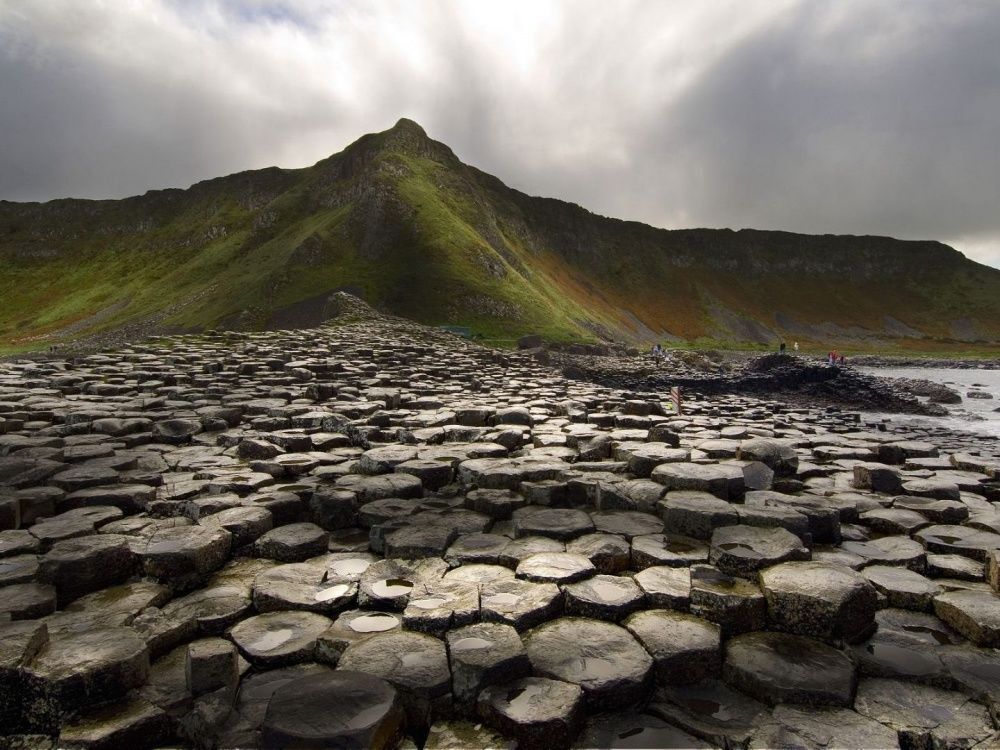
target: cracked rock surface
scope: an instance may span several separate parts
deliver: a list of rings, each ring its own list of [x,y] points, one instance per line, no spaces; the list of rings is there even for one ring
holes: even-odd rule
[[[527,354],[486,349],[437,330],[367,312],[312,330],[171,337],[76,358],[0,362],[0,732],[12,747],[263,747],[674,747],[995,747],[1000,699],[1000,449],[988,440],[942,431],[867,422],[856,414],[734,394],[686,400],[684,414],[673,414],[665,392],[629,390],[563,377]]]

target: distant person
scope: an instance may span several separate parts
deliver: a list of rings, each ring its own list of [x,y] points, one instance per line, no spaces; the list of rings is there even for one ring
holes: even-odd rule
[[[839,357],[839,363],[842,367],[846,364],[846,360],[845,356],[841,354]]]
[[[799,344],[796,340],[793,344],[793,348],[795,352],[798,352],[799,350]]]
[[[779,348],[779,352],[783,354],[784,354],[786,350],[786,346],[785,342],[781,342]]]

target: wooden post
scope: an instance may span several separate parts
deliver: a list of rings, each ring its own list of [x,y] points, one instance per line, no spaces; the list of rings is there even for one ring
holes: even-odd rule
[[[670,388],[670,396],[674,406],[675,412],[678,416],[682,414],[682,408],[681,389],[678,385]]]

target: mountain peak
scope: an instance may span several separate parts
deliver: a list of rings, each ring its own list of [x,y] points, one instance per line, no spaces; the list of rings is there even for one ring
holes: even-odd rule
[[[392,128],[376,135],[377,141],[384,146],[414,155],[428,156],[439,161],[458,161],[452,151],[446,144],[436,141],[429,137],[423,127],[413,120],[404,117],[399,119]]]
[[[799,340],[822,351],[834,346],[943,351],[974,345],[990,355],[1000,349],[1000,271],[976,265],[941,245],[883,238],[701,229],[667,230],[601,217],[570,203],[529,196],[462,162],[445,143],[430,138],[418,123],[404,117],[388,129],[363,135],[345,149],[305,169],[255,171],[207,181],[187,191],[163,191],[121,201],[59,201],[48,204],[0,203],[0,266],[15,273],[0,274],[0,349],[33,347],[86,333],[117,340],[128,331],[303,326],[320,322],[332,308],[327,301],[334,290],[356,290],[375,308],[435,325],[465,326],[489,339],[508,340],[530,333],[558,341],[612,337],[640,343],[677,339],[766,343]],[[121,269],[121,283],[109,287],[107,268]],[[162,329],[146,321],[162,313]]]
[[[399,133],[403,133],[424,138],[428,138],[426,131],[416,122],[408,118],[403,117],[398,120],[391,130],[391,132]]]

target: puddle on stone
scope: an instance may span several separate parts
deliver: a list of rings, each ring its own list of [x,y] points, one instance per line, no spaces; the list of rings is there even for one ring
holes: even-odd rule
[[[398,625],[398,621],[394,616],[383,613],[374,613],[363,615],[355,618],[348,623],[349,627],[356,632],[362,633],[381,632],[393,629]]]
[[[371,561],[361,558],[351,558],[333,562],[328,569],[338,575],[345,576],[357,576],[363,573],[371,565]]]
[[[376,581],[371,587],[374,594],[381,598],[392,598],[408,594],[412,589],[414,584],[406,579],[396,578]]]
[[[451,644],[451,650],[456,651],[463,651],[489,648],[493,646],[492,642],[483,638],[473,637],[465,637]]]
[[[324,602],[343,597],[349,594],[352,587],[347,584],[339,584],[322,589],[315,594],[315,600],[319,602]]]
[[[721,721],[728,721],[733,718],[732,714],[724,707],[716,701],[700,698],[690,698],[685,701],[686,707],[696,714],[700,714]]]
[[[281,646],[293,638],[294,634],[294,630],[290,628],[284,628],[277,630],[265,633],[251,644],[251,648],[256,651],[260,651],[264,652],[273,650]]]
[[[441,597],[433,597],[417,600],[411,600],[409,605],[422,609],[429,610],[438,608],[449,602],[449,599]]]
[[[707,568],[703,568],[696,571],[692,571],[692,583],[702,583],[715,586],[727,588],[733,588],[736,583],[734,578],[715,569]]]
[[[889,666],[901,675],[919,675],[933,673],[939,665],[935,663],[932,657],[916,650],[888,643],[869,643],[864,649],[870,654],[881,664]]]
[[[920,633],[926,633],[930,635],[941,645],[948,645],[953,642],[950,636],[945,631],[928,626],[912,625],[902,625],[902,629],[909,632]]]

